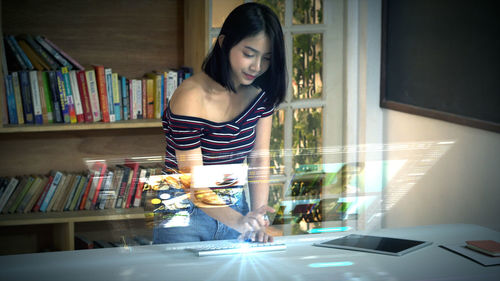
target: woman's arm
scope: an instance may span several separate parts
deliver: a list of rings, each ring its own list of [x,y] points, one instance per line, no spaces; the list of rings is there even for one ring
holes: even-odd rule
[[[269,152],[272,123],[272,115],[259,120],[256,127],[256,139],[254,148],[248,159],[249,167],[249,190],[251,202],[251,210],[255,210],[262,206],[267,206],[269,194],[269,182],[270,170],[269,166],[270,162],[270,154]]]

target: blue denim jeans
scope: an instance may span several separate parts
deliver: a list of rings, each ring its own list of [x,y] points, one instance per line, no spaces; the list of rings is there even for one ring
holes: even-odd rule
[[[155,226],[153,233],[153,244],[173,243],[190,242],[218,240],[237,239],[240,233],[207,215],[203,210],[197,207],[191,202],[188,208],[189,218],[189,222],[188,226],[176,227],[169,227]],[[249,209],[245,197],[244,191],[240,200],[230,207],[244,215],[248,213]]]

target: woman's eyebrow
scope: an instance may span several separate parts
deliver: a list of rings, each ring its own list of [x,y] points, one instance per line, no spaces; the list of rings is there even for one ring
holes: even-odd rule
[[[260,53],[260,51],[257,51],[259,50],[253,48],[249,46],[244,46],[244,48],[246,48],[256,53]],[[265,53],[265,55],[270,55],[271,53],[272,52],[269,52]]]

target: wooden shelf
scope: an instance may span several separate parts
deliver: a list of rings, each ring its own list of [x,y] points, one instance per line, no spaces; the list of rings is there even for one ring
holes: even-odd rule
[[[146,215],[143,208],[132,208],[130,209],[121,209],[99,210],[88,210],[64,212],[33,213],[23,214],[10,214],[0,215],[0,226],[16,226],[23,225],[46,224],[68,223],[79,222],[112,221],[110,220],[139,219],[145,219]]]
[[[150,119],[146,120],[131,120],[121,121],[110,123],[86,123],[66,124],[58,123],[54,124],[38,125],[31,124],[17,125],[5,125],[0,128],[0,134],[8,133],[47,132],[72,131],[97,130],[122,129],[145,128],[159,128],[161,125],[161,121],[157,119]]]

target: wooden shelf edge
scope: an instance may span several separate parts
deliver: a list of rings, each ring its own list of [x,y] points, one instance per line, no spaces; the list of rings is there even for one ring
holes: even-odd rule
[[[63,223],[82,222],[105,221],[132,219],[146,219],[146,213],[143,208],[132,208],[130,209],[120,209],[98,210],[69,211],[65,212],[32,213],[24,214],[6,214],[0,215],[0,226],[16,226],[23,225],[46,224],[54,224]]]
[[[46,132],[69,131],[97,130],[120,129],[147,128],[161,128],[161,120],[157,119],[150,119],[148,120],[134,120],[120,121],[109,123],[99,123],[101,122],[92,123],[60,124],[62,123],[55,124],[33,125],[35,124],[11,125],[5,125],[2,127],[0,127],[0,134],[5,133],[14,133],[37,132]]]

